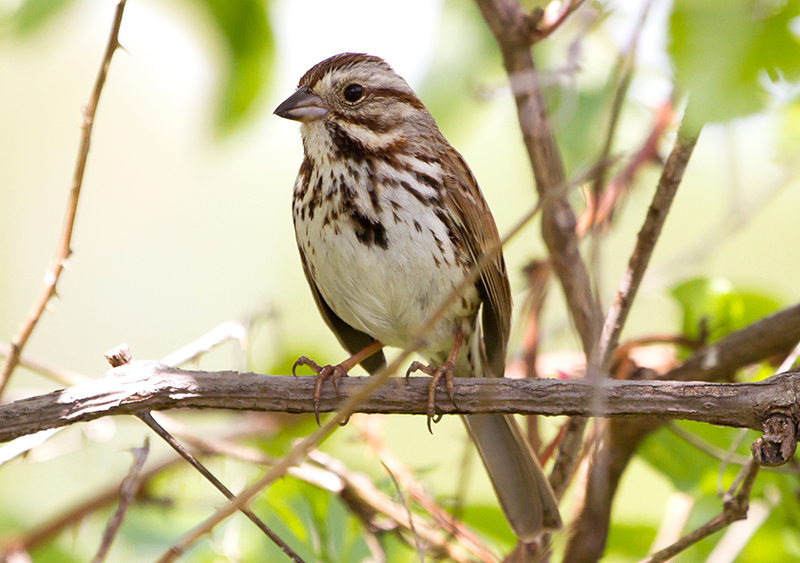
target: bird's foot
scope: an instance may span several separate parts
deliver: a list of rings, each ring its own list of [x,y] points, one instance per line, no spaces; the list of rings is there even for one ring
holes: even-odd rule
[[[437,384],[444,379],[446,392],[455,406],[454,389],[453,381],[454,377],[454,361],[448,360],[438,366],[427,365],[417,361],[412,362],[407,371],[406,378],[413,372],[420,371],[432,377],[428,385],[427,420],[427,428],[432,435],[432,423],[438,423],[442,417],[442,413],[436,414],[435,399],[435,393]]]
[[[303,365],[307,366],[317,375],[316,377],[313,397],[315,418],[319,427],[320,424],[320,408],[322,386],[326,379],[331,379],[337,394],[341,397],[339,386],[339,380],[343,377],[348,377],[347,369],[342,364],[334,365],[329,364],[321,366],[306,356],[300,356],[293,365],[292,372],[296,377],[296,368]],[[346,420],[339,424],[344,425],[348,422]]]

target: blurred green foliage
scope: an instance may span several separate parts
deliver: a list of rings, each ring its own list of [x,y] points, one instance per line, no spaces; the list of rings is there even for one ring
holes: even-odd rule
[[[274,48],[273,39],[266,11],[266,3],[262,0],[240,0],[233,2],[226,0],[196,0],[209,12],[210,20],[217,28],[228,55],[228,65],[223,71],[222,92],[216,120],[218,132],[225,134],[244,124],[247,117],[264,98],[265,86],[268,82],[273,62]]]
[[[671,289],[670,293],[680,306],[682,314],[682,334],[691,339],[701,338],[707,342],[713,342],[749,324],[778,310],[781,304],[779,300],[761,291],[739,288],[727,279],[719,277],[697,277],[682,282]]]
[[[224,136],[244,125],[265,97],[266,86],[269,82],[274,60],[274,39],[267,14],[268,2],[264,0],[192,0],[192,4],[198,6],[214,30],[225,54],[225,65],[220,71],[219,99],[215,112],[215,128],[218,135]],[[19,36],[29,36],[41,29],[54,17],[65,10],[74,0],[23,0],[17,9],[8,16],[11,30]]]
[[[11,30],[19,36],[24,36],[35,32],[39,29],[52,18],[62,11],[75,0],[24,0],[10,18]]]
[[[690,101],[686,117],[687,124],[698,130],[706,122],[727,121],[733,118],[754,113],[763,110],[770,99],[762,81],[796,81],[800,76],[800,39],[790,27],[793,19],[800,15],[800,4],[795,0],[776,2],[761,0],[677,0],[673,3],[669,26],[669,54],[675,70],[675,83],[681,93],[689,93]]]

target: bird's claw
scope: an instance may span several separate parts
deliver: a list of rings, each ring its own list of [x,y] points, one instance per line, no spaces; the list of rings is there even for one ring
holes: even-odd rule
[[[321,426],[320,417],[320,409],[322,385],[327,379],[331,378],[337,395],[341,396],[339,385],[339,380],[343,377],[348,377],[347,371],[340,365],[332,365],[328,364],[321,366],[305,356],[300,356],[293,365],[292,370],[293,375],[296,375],[295,371],[297,367],[304,365],[309,367],[316,375],[313,398],[315,419],[318,425]],[[342,427],[348,422],[349,418],[339,423]]]
[[[412,362],[407,371],[406,376],[407,380],[412,372],[420,371],[432,377],[427,390],[428,397],[427,408],[427,428],[432,435],[432,423],[435,424],[441,420],[443,413],[436,413],[435,400],[435,395],[436,387],[440,380],[444,379],[446,390],[453,404],[455,405],[454,387],[453,383],[454,375],[454,363],[448,360],[439,366],[435,367],[423,364],[417,361]]]

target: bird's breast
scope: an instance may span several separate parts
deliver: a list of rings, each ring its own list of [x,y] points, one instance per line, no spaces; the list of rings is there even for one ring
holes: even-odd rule
[[[458,223],[445,207],[436,184],[438,180],[434,170],[420,171],[413,167],[393,168],[382,160],[372,159],[359,162],[330,163],[325,173],[320,166],[300,173],[295,192],[293,213],[298,245],[303,254],[311,277],[325,301],[343,321],[389,346],[404,347],[452,290],[460,283],[471,263],[463,248],[458,245]],[[474,317],[479,305],[477,291],[471,286],[434,328],[428,338],[431,349],[448,346],[452,339],[455,324]]]

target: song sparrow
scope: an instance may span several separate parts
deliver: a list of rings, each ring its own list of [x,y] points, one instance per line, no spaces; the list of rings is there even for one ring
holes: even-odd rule
[[[319,401],[319,386],[327,376],[335,380],[359,363],[372,374],[385,365],[382,346],[404,347],[486,250],[499,242],[497,227],[465,159],[444,139],[431,115],[407,83],[380,58],[363,54],[344,53],[330,58],[311,68],[300,80],[298,90],[275,110],[276,115],[301,122],[304,157],[294,188],[293,219],[304,271],[319,310],[338,340],[353,355],[339,365],[322,367],[302,356],[295,365],[308,364],[318,375],[315,401]],[[480,271],[480,277],[433,326],[420,353],[432,363],[430,367],[415,362],[408,371],[421,370],[438,378],[503,376],[511,313],[510,287],[501,253]],[[463,419],[482,459],[509,525],[520,540],[531,541],[543,530],[561,527],[556,498],[513,417],[498,415],[469,415]]]

